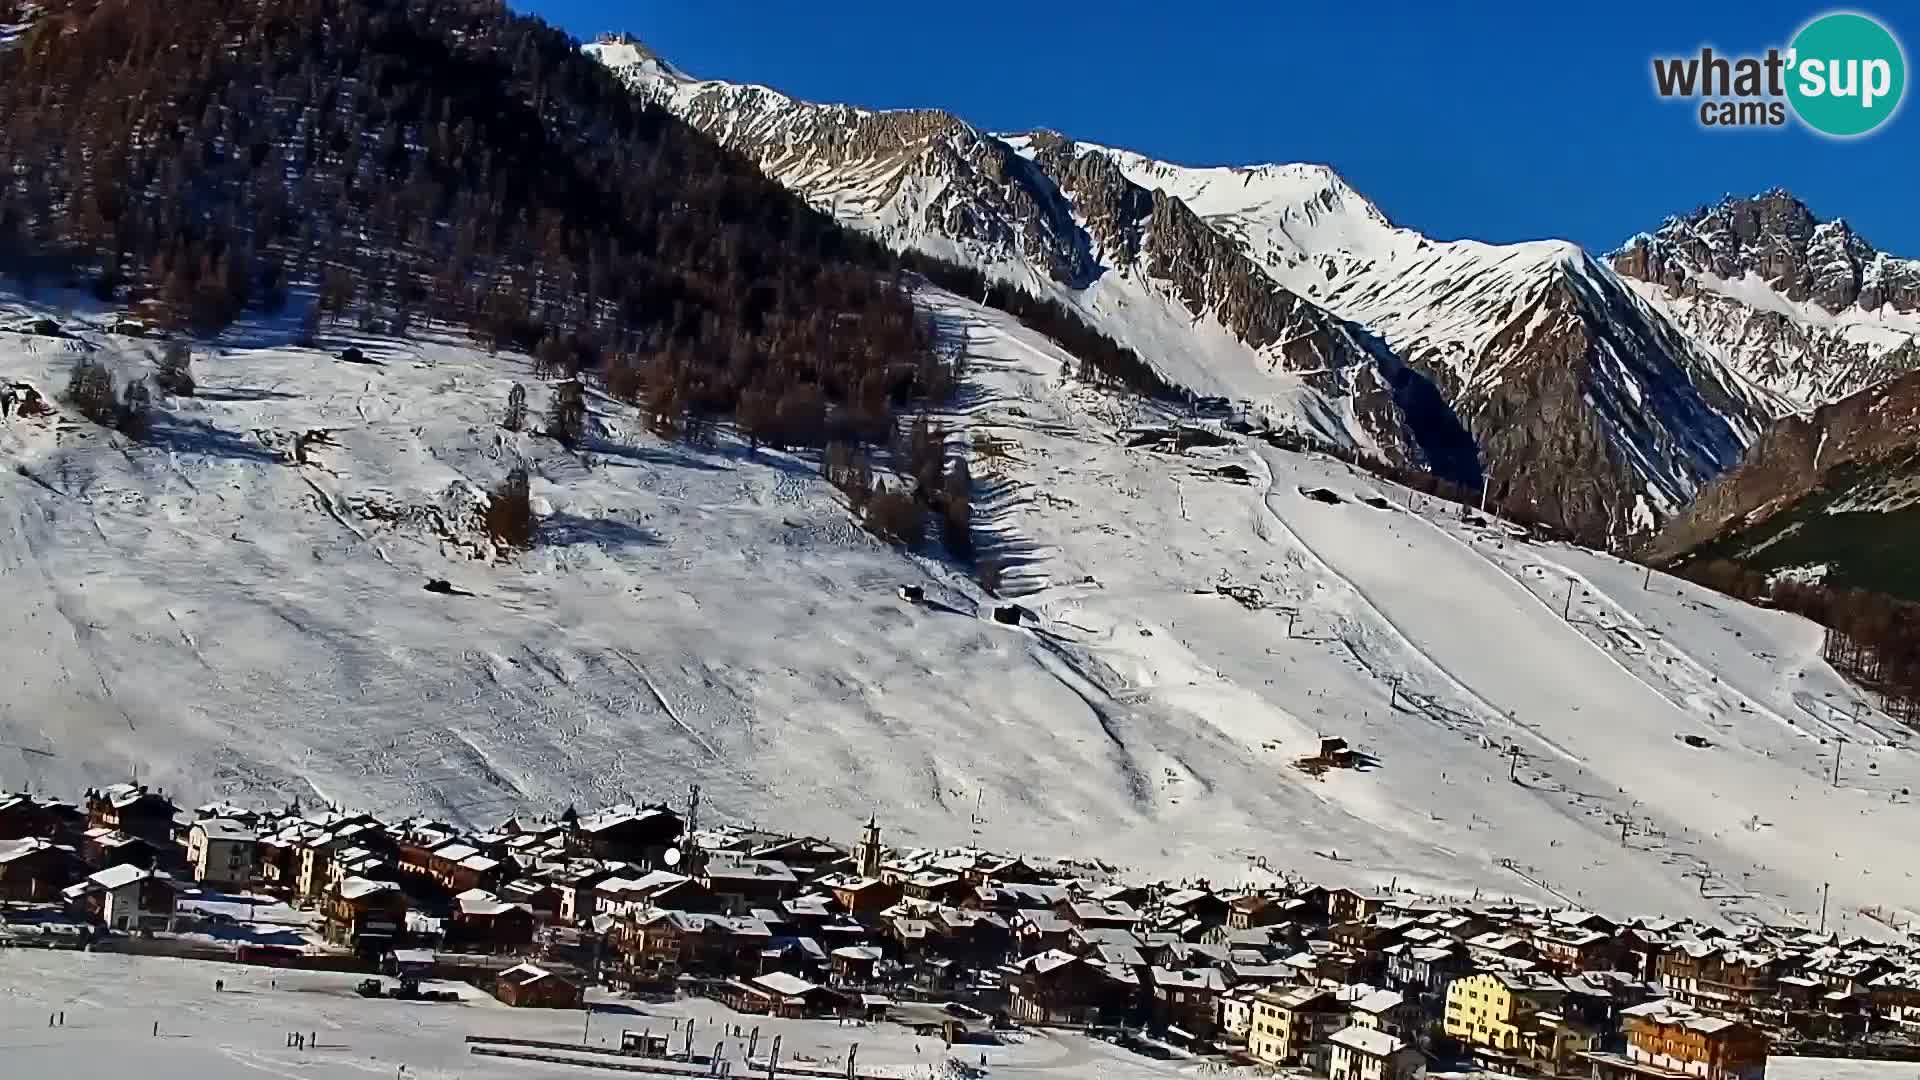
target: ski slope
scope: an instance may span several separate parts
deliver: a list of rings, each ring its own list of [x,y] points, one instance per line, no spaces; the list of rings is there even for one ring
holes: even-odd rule
[[[875,811],[893,844],[979,844],[1233,886],[1288,875],[1454,896],[1508,895],[1624,913],[1805,920],[1831,881],[1833,923],[1867,935],[1920,909],[1909,788],[1920,771],[1902,728],[1868,709],[1819,658],[1820,631],[1802,620],[1725,601],[1594,553],[1524,541],[1345,467],[1239,439],[1178,454],[1128,445],[1130,432],[1166,418],[1071,380],[1069,357],[999,313],[929,290],[921,301],[970,354],[955,440],[996,439],[1005,455],[974,460],[979,544],[1036,622],[1012,629],[984,617],[993,599],[950,565],[883,547],[859,530],[805,457],[659,443],[619,403],[593,397],[594,433],[582,454],[496,425],[509,386],[525,383],[538,417],[548,395],[520,356],[477,353],[453,338],[354,339],[381,367],[334,361],[347,337],[299,350],[268,326],[240,329],[199,361],[200,397],[167,401],[156,439],[137,446],[72,418],[0,423],[0,784],[62,793],[136,772],[192,801],[298,798],[489,825],[511,812],[680,795],[694,781],[719,817],[846,839]],[[61,313],[74,340],[0,334],[0,377],[55,391],[84,350],[138,374],[150,347],[101,333],[98,318]],[[472,513],[516,457],[530,464],[543,544],[510,560],[489,557]],[[1326,735],[1347,738],[1373,764],[1314,777],[1295,766]],[[303,468],[276,456],[296,432],[332,431]],[[920,583],[933,604],[905,606],[893,592]],[[1837,738],[1847,739],[1838,789],[1828,786]],[[46,309],[15,301],[0,324]],[[473,595],[425,592],[435,577]]]

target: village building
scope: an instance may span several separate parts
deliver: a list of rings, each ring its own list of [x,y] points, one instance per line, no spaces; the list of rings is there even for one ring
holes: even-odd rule
[[[1353,1023],[1358,1026],[1387,1033],[1416,1046],[1423,1046],[1426,1041],[1424,1014],[1417,1004],[1399,992],[1390,990],[1374,990],[1355,999],[1351,1004]]]
[[[1057,950],[1049,950],[1023,960],[1016,966],[1010,979],[1009,1013],[1015,1020],[1030,1024],[1088,1025],[1098,1022],[1103,1012],[1125,1000],[1125,984],[1119,984],[1105,971],[1072,954]]]
[[[1764,1033],[1739,1021],[1709,1015],[1664,998],[1622,1010],[1626,1039],[1625,1055],[1592,1051],[1580,1055],[1592,1064],[1594,1080],[1759,1080],[1764,1075],[1769,1045]]]
[[[1309,1066],[1324,1065],[1326,1054],[1325,1042],[1328,1037],[1348,1024],[1349,1008],[1330,989],[1303,987],[1287,991],[1267,990],[1255,997],[1248,1051],[1260,1063],[1272,1066],[1304,1064]]]
[[[65,897],[100,923],[111,929],[132,932],[161,932],[172,930],[179,890],[171,876],[161,871],[123,864],[99,871],[63,891]]]
[[[645,867],[658,865],[666,852],[681,840],[684,825],[680,815],[664,805],[619,805],[582,817],[574,816],[566,830],[569,853],[604,860],[625,862]]]
[[[1185,1042],[1194,1042],[1211,1038],[1218,1024],[1220,998],[1230,989],[1225,974],[1220,969],[1203,967],[1180,970],[1154,967],[1149,969],[1152,994],[1152,1017],[1155,1023],[1166,1028]]]
[[[1788,962],[1776,953],[1722,946],[1698,940],[1685,940],[1663,954],[1658,963],[1658,980],[1663,992],[1680,1003],[1734,1018],[1771,1005],[1780,993],[1780,977],[1790,973]]]
[[[168,848],[174,843],[175,819],[178,809],[166,796],[143,785],[123,783],[87,792],[85,805],[89,827],[118,831],[138,838],[157,848]]]
[[[790,1018],[797,1018],[826,1014],[836,1010],[841,999],[831,990],[789,973],[775,972],[728,984],[722,994],[723,1000],[738,1012]]]
[[[188,830],[187,857],[195,880],[209,885],[237,887],[248,885],[254,875],[255,852],[259,838],[254,829],[235,820],[223,818],[197,820]]]
[[[39,837],[0,840],[0,902],[42,902],[58,900],[63,890],[75,882],[86,870],[74,848]]]
[[[799,892],[799,881],[790,868],[776,861],[744,859],[722,854],[707,859],[697,880],[712,897],[719,910],[730,913],[742,913],[757,907],[773,906]]]
[[[494,996],[506,1005],[522,1008],[579,1009],[584,1006],[584,989],[579,983],[547,968],[530,963],[523,963],[502,971],[495,979]]]
[[[346,878],[335,887],[324,906],[324,933],[329,942],[347,947],[358,953],[377,956],[403,942],[407,923],[408,903],[406,896],[395,883],[361,878]]]
[[[530,908],[506,901],[483,889],[473,888],[457,895],[445,931],[447,948],[467,951],[500,952],[523,948],[533,941],[536,928],[535,916]]]
[[[1326,1038],[1329,1049],[1328,1076],[1333,1080],[1422,1080],[1426,1074],[1424,1054],[1394,1034],[1373,1028],[1355,1025],[1337,1031]]]
[[[159,861],[159,849],[144,839],[108,826],[86,829],[81,838],[80,854],[87,865],[99,869],[122,865],[130,865],[142,868],[154,868]]]
[[[1256,985],[1239,985],[1220,996],[1217,1026],[1218,1039],[1230,1045],[1245,1047],[1253,1024],[1255,998],[1262,988]]]
[[[1519,1056],[1537,1013],[1550,1010],[1558,1001],[1554,992],[1526,977],[1505,972],[1479,973],[1456,980],[1447,989],[1443,1028],[1446,1035],[1476,1048],[1506,1055]]]

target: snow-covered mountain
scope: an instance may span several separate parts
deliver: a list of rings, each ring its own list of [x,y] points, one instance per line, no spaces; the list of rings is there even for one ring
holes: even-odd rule
[[[1671,217],[1655,232],[1638,234],[1609,256],[1611,264],[1672,322],[1743,377],[1806,410],[1829,403],[1920,366],[1920,260],[1897,258],[1876,250],[1842,220],[1821,221],[1792,194],[1776,188],[1749,198],[1731,196],[1687,215]]]
[[[995,136],[940,110],[884,112],[798,101],[769,88],[694,79],[627,37],[586,46],[634,89],[744,153],[809,201],[901,248],[916,248],[976,266],[1066,302],[1183,386],[1247,401],[1276,425],[1297,428],[1401,462],[1428,463],[1470,437],[1496,498],[1597,539],[1617,539],[1672,515],[1704,481],[1725,470],[1785,403],[1732,375],[1721,358],[1693,344],[1607,267],[1561,241],[1504,246],[1436,241],[1399,227],[1331,170],[1317,165],[1189,168],[1047,132]]]

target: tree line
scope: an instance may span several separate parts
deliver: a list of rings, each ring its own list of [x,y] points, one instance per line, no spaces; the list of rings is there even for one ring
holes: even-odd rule
[[[1081,378],[1164,399],[1183,396],[1139,358],[1058,303],[922,254],[900,255],[814,211],[732,151],[629,92],[564,33],[487,0],[269,0],[240,7],[217,0],[44,0],[23,39],[0,53],[0,224],[0,271],[89,288],[171,327],[209,335],[252,313],[297,312],[301,342],[340,325],[404,335],[416,326],[464,327],[482,346],[530,350],[543,378],[593,378],[612,396],[640,407],[655,432],[699,442],[729,421],[752,443],[844,453],[867,461],[902,450],[900,493],[876,484],[862,511],[880,533],[911,536],[914,510],[953,534],[956,465],[932,477],[914,450],[916,415],[950,395],[960,371],[911,295],[925,281],[1003,309],[1079,357]],[[585,432],[549,416],[548,431],[572,446]]]
[[[1675,572],[1691,581],[1731,597],[1792,612],[1829,628],[1822,655],[1838,670],[1881,696],[1883,710],[1911,726],[1920,727],[1920,604],[1869,591],[1775,578],[1733,560],[1713,559],[1681,564]]]

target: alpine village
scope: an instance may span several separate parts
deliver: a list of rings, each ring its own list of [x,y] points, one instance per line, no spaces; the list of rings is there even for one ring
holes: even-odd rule
[[[183,812],[164,792],[128,782],[86,792],[79,805],[26,794],[0,795],[0,946],[117,952],[369,974],[361,994],[421,999],[423,979],[466,981],[513,1006],[581,1010],[589,987],[648,1000],[701,995],[744,1014],[902,1023],[951,1047],[1022,1028],[1077,1028],[1153,1058],[1189,1057],[1338,1080],[1414,1080],[1448,1064],[1522,1076],[1665,1080],[1759,1080],[1770,1054],[1920,1061],[1920,950],[1799,927],[1747,926],[1731,933],[1693,921],[1321,886],[1289,877],[1266,889],[1215,889],[1207,881],[1123,883],[1100,865],[1058,865],[975,849],[893,850],[871,819],[854,845],[730,826],[700,829],[697,786],[680,811],[663,802],[508,821],[478,836],[423,818],[390,823],[342,809],[257,811],[218,803]],[[677,1050],[655,1036],[626,1049],[663,1058]]]

